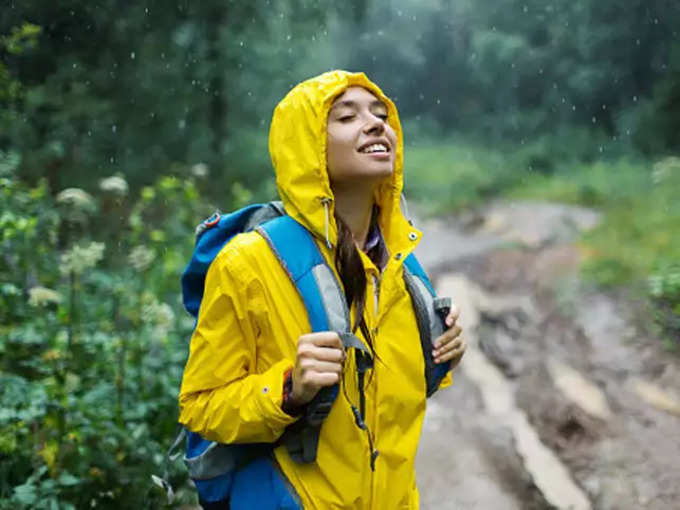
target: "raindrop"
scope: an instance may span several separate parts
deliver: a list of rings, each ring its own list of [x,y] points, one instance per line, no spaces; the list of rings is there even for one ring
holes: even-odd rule
[[[419,98],[421,101],[424,100],[424,96],[421,92],[419,95]]]
[[[528,7],[529,6],[525,5],[523,7],[523,12],[526,13],[528,12]]]
[[[114,162],[114,157],[110,157],[110,163],[113,164]]]
[[[74,69],[77,68],[77,63],[73,63],[72,66]]]
[[[244,42],[242,41],[240,41],[239,44],[242,48],[244,46]]]
[[[178,129],[182,130],[185,129],[186,125],[186,120],[184,119],[180,119],[182,120],[178,121]]]
[[[603,104],[602,106],[602,110],[606,110],[607,108],[606,104]]]
[[[633,102],[637,102],[638,98],[636,95],[634,96],[633,97]]]
[[[91,130],[88,130],[87,134],[88,134],[91,138],[92,134]]]
[[[659,22],[658,18],[655,18],[654,20],[654,24],[658,24]]]
[[[145,14],[149,14],[149,9],[147,8],[149,7],[145,8]]]
[[[563,104],[566,103],[566,98],[564,97],[562,97],[562,102]]]
[[[133,61],[136,58],[136,54],[134,51],[130,53],[130,57]]]
[[[626,134],[630,136],[631,133],[630,129],[627,129],[626,132]]]
[[[594,125],[597,121],[596,117],[594,115],[591,119],[591,120]]]
[[[599,148],[599,152],[602,153],[604,149],[603,148],[601,145]]]
[[[400,17],[402,16],[403,12],[401,10],[397,10],[397,16]]]
[[[289,41],[291,40],[291,36],[289,33],[286,37],[286,40]],[[242,41],[241,44],[242,45],[243,45]]]
[[[438,104],[438,106],[441,102],[441,101],[439,98],[436,100],[436,104]]]
[[[117,131],[117,125],[113,124],[111,128],[113,134],[114,132],[114,135]]]
[[[640,46],[641,42],[640,43],[640,39],[636,39],[636,45],[639,46]]]

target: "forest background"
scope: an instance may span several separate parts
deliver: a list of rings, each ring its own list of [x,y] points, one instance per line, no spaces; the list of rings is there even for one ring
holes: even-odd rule
[[[430,213],[451,213],[502,197],[547,199],[587,205],[603,211],[603,223],[582,240],[583,272],[593,283],[636,294],[654,319],[649,327],[673,350],[680,332],[680,4],[675,0],[552,0],[352,0],[341,3],[320,0],[161,2],[3,0],[0,10],[0,438],[0,508],[158,508],[165,494],[151,485],[151,475],[164,473],[163,456],[176,431],[176,396],[193,323],[180,304],[179,277],[192,248],[194,226],[216,208],[224,211],[276,197],[266,133],[274,106],[300,80],[334,68],[364,71],[396,101],[404,124],[406,144],[406,195]],[[193,499],[181,463],[170,466],[168,474],[182,503]]]

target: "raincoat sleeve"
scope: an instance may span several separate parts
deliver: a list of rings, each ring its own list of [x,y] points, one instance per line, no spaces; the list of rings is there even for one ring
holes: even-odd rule
[[[282,411],[283,387],[286,372],[294,367],[291,360],[280,360],[260,373],[256,373],[256,343],[259,332],[253,311],[265,305],[262,286],[251,270],[228,244],[212,263],[206,277],[205,289],[197,324],[191,340],[190,355],[185,369],[179,398],[180,410],[179,422],[207,439],[223,443],[274,442],[283,432],[285,427],[297,419]]]

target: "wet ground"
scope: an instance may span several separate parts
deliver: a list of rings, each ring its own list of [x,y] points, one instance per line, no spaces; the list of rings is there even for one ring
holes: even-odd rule
[[[423,510],[470,509],[645,509],[663,510],[680,508],[680,357],[664,350],[661,342],[650,334],[643,305],[624,292],[605,294],[579,277],[580,254],[575,242],[580,232],[596,226],[599,216],[593,211],[559,204],[525,203],[496,203],[479,212],[469,212],[458,217],[417,223],[426,233],[417,254],[435,277],[440,295],[451,295],[462,310],[461,318],[469,347],[450,388],[437,394],[430,402],[417,464],[418,480]]]

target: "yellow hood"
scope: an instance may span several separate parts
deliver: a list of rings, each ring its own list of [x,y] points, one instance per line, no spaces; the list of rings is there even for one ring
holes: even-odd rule
[[[375,200],[380,208],[379,224],[389,250],[395,252],[408,241],[396,232],[413,231],[401,213],[400,198],[403,185],[403,137],[396,107],[380,88],[369,80],[364,73],[352,73],[338,70],[328,72],[301,83],[291,90],[275,109],[269,134],[269,150],[277,178],[278,191],[288,214],[301,223],[321,239],[326,239],[326,213],[323,201],[329,202],[328,221],[328,240],[333,247],[337,239],[337,231],[333,215],[334,196],[330,186],[326,165],[327,117],[333,101],[349,87],[360,86],[371,92],[388,107],[388,122],[397,135],[396,157],[392,179],[387,181],[377,189]]]

